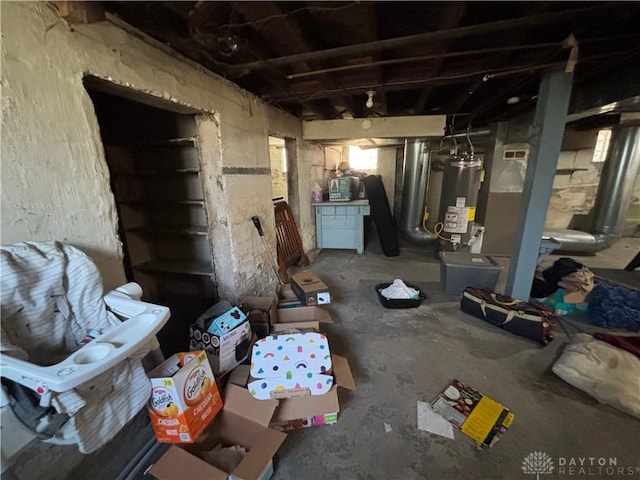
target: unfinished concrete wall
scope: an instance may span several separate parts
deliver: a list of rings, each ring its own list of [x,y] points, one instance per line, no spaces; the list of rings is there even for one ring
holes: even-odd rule
[[[41,2],[2,2],[2,22],[2,227],[1,240],[3,244],[27,240],[36,241],[58,240],[74,244],[88,253],[96,261],[108,288],[123,282],[122,249],[117,233],[117,219],[114,199],[109,186],[109,175],[92,102],[82,85],[83,76],[89,74],[154,97],[171,101],[206,113],[215,125],[202,129],[200,141],[207,156],[203,172],[212,231],[216,269],[221,297],[233,301],[243,294],[271,291],[274,279],[262,250],[262,245],[250,220],[252,215],[260,215],[275,254],[275,238],[271,200],[271,179],[267,137],[269,131],[298,140],[296,161],[301,181],[297,198],[309,199],[314,176],[322,179],[320,148],[301,142],[301,123],[295,118],[267,106],[261,101],[233,84],[190,63],[181,60],[107,22],[70,27],[59,19],[48,4]],[[300,212],[305,247],[316,242],[309,208]]]
[[[311,205],[313,186],[317,183],[323,184],[324,180],[324,154],[323,147],[307,143],[299,143],[298,154],[312,160],[302,168],[298,169],[300,208],[300,214],[298,219],[298,226],[305,251],[309,251],[316,248],[315,220],[315,213]]]

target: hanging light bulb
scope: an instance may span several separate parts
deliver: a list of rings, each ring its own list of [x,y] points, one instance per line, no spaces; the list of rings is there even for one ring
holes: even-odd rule
[[[375,91],[371,90],[370,90],[366,92],[366,93],[368,97],[366,102],[365,105],[368,108],[372,108],[374,104],[373,99],[374,94],[375,96]]]

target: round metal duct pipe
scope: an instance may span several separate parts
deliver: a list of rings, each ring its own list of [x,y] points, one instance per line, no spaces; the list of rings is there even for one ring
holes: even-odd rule
[[[594,208],[593,225],[592,232],[614,235],[618,234],[625,215],[629,208],[631,202],[634,185],[640,171],[640,125],[631,126],[619,125],[612,129],[610,144],[598,187]]]
[[[621,225],[631,202],[634,185],[640,172],[640,125],[619,125],[613,128],[606,159],[603,167],[593,210],[592,233],[573,230],[545,230],[542,238],[551,238],[559,242],[561,246],[559,250],[567,252],[592,254],[610,247],[617,240]]]
[[[582,254],[592,254],[610,247],[618,238],[614,236],[605,234],[596,234],[575,230],[564,229],[560,230],[544,230],[543,239],[551,239],[561,244],[560,251]]]
[[[418,245],[437,245],[437,238],[433,235],[426,232],[422,229],[422,222],[429,168],[429,161],[428,143],[422,138],[409,138],[405,140],[404,151],[403,174],[401,208],[398,223],[403,236],[409,242]]]

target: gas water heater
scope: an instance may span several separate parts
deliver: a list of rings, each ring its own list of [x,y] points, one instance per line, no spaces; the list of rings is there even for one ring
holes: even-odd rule
[[[473,153],[455,153],[444,162],[443,178],[439,217],[443,225],[442,231],[450,234],[450,240],[454,250],[459,245],[466,245],[475,233],[474,228],[479,189],[485,172],[482,168],[482,161],[474,156]]]

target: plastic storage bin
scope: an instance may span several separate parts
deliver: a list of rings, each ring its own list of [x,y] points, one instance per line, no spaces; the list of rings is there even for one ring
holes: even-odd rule
[[[441,284],[445,292],[449,294],[461,294],[466,287],[471,286],[485,288],[494,291],[501,268],[493,258],[485,255],[462,252],[440,252],[441,265],[440,270],[440,278]]]

